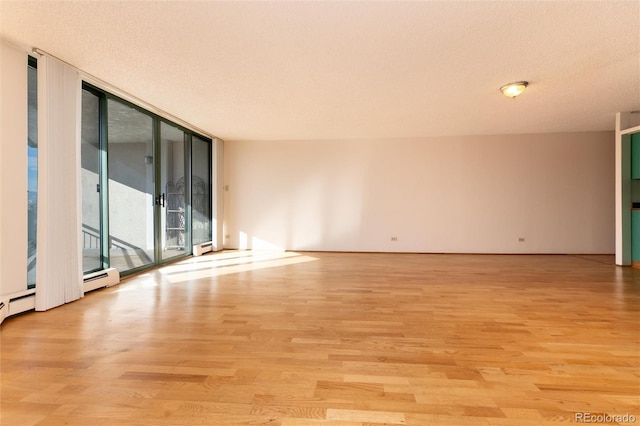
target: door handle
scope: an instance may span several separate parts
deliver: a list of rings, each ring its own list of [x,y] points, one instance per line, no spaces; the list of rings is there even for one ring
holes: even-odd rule
[[[163,207],[165,207],[165,193],[161,193],[163,194],[158,195],[158,197],[154,198],[153,206],[159,205]]]

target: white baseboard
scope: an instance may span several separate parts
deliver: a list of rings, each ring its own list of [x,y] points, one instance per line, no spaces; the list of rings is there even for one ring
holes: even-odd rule
[[[200,243],[202,244],[197,244],[193,246],[193,256],[199,256],[212,251],[214,250],[213,242],[209,241],[211,242]]]
[[[0,301],[0,324],[3,322],[7,315],[8,311],[8,301]]]
[[[83,276],[84,286],[84,292],[88,292],[99,288],[108,287],[118,284],[120,281],[120,277],[119,272],[115,267],[88,274]]]
[[[7,318],[11,316],[35,309],[35,289],[30,289],[25,291],[9,295],[4,296],[4,298],[0,300],[0,324]]]
[[[10,295],[4,296],[4,299],[0,299],[0,325],[7,317],[35,309],[35,289],[31,289],[26,291]],[[115,268],[108,269],[85,275],[83,278],[84,291],[87,292],[100,288],[112,286],[118,284],[120,281],[119,271]]]
[[[10,316],[25,312],[31,310],[35,310],[35,294],[30,295],[26,296],[16,299],[10,300],[9,307],[8,316]]]

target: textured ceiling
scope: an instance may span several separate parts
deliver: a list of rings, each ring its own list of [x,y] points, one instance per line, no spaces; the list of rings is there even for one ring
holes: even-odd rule
[[[640,110],[640,1],[489,1],[427,1],[423,2],[377,1],[236,2],[190,1],[1,1],[0,31],[3,39],[27,47],[38,47],[119,88],[224,140],[407,138],[446,135],[497,134],[613,130],[615,112]],[[531,86],[515,101],[503,97],[497,88],[514,80],[528,80]]]

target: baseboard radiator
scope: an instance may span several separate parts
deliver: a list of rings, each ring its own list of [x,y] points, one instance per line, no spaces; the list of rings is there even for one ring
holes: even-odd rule
[[[0,301],[0,324],[8,317],[35,309],[35,288],[24,292],[18,293],[12,295],[6,296],[6,299]]]
[[[0,324],[8,317],[35,309],[35,289],[31,289],[24,292],[6,296],[4,299],[0,299]],[[112,286],[120,283],[120,276],[117,268],[111,268],[100,271],[83,276],[84,291],[88,292],[99,288]]]
[[[197,244],[193,246],[193,256],[199,256],[212,251],[214,250],[213,243],[214,242],[207,242],[205,243]]]
[[[119,271],[115,268],[110,268],[85,275],[84,276],[84,292],[88,292],[99,288],[108,287],[118,284],[120,282],[120,278]]]

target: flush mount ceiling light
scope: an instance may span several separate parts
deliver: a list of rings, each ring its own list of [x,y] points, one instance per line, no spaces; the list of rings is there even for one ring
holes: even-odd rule
[[[514,98],[521,94],[525,90],[528,85],[528,81],[520,81],[511,83],[501,86],[500,91],[507,97]]]

